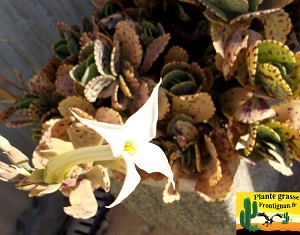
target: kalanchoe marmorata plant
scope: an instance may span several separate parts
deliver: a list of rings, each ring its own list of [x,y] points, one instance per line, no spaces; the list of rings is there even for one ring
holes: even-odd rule
[[[223,200],[231,189],[235,172],[240,158],[253,165],[265,160],[275,169],[286,175],[293,175],[292,166],[294,159],[300,161],[300,120],[298,111],[300,107],[300,62],[299,27],[292,6],[300,3],[291,0],[227,1],[200,0],[162,1],[92,0],[96,8],[90,20],[84,16],[81,27],[58,22],[57,27],[60,37],[52,46],[53,55],[41,70],[29,80],[27,89],[20,74],[16,73],[21,85],[12,84],[7,78],[1,80],[20,91],[16,94],[0,88],[0,101],[12,105],[0,111],[0,120],[10,127],[34,126],[34,138],[38,143],[30,160],[4,138],[0,138],[0,147],[8,156],[13,165],[0,162],[0,180],[17,182],[17,188],[28,191],[30,196],[41,196],[59,190],[70,199],[71,206],[64,208],[66,213],[77,218],[88,218],[96,214],[96,205],[92,191],[101,186],[107,193],[110,187],[109,174],[118,180],[128,183],[127,176],[135,185],[141,179],[159,181],[168,178],[163,194],[163,199],[167,204],[180,199],[181,181],[187,178],[197,194],[209,201]],[[140,121],[148,121],[150,132],[143,140],[150,146],[156,145],[158,164],[152,168],[137,159],[130,160],[141,149],[138,138],[122,139],[124,146],[117,146],[114,131],[119,130],[129,136],[137,131],[125,129],[134,117],[141,117],[141,113],[146,116]],[[133,189],[128,188],[119,195],[129,195]],[[81,199],[76,207],[75,197]],[[116,148],[122,154],[115,154]],[[170,176],[170,169],[173,173],[173,180]]]

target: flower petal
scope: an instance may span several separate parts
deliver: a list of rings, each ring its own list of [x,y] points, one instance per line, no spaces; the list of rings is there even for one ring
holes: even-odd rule
[[[148,143],[141,146],[138,146],[138,149],[133,158],[134,163],[140,168],[148,173],[159,172],[166,176],[167,177],[171,180],[172,180],[173,187],[175,188],[175,184],[173,178],[173,173],[170,166],[166,156],[162,149],[156,145],[151,143]]]
[[[99,122],[82,118],[75,113],[71,111],[76,118],[82,123],[84,124],[98,133],[109,143],[112,150],[114,156],[117,157],[122,153],[125,144],[127,139],[125,135],[124,126],[120,125],[111,124],[102,122]]]
[[[123,186],[119,194],[116,199],[111,205],[105,207],[110,208],[111,208],[120,203],[134,191],[136,187],[139,183],[141,178],[136,169],[133,161],[131,156],[126,152],[124,152],[123,155],[127,168],[127,173],[124,182]]]
[[[125,127],[126,133],[129,139],[133,140],[136,143],[144,142],[148,142],[154,138],[156,134],[156,126],[158,118],[158,95],[159,87],[161,83],[161,79],[158,84],[154,88],[151,95],[144,105],[135,113],[126,120]]]

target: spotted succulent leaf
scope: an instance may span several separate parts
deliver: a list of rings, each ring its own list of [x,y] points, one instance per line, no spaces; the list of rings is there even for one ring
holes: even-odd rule
[[[79,64],[78,64],[71,69],[69,73],[70,77],[77,83],[81,84],[83,87],[84,83],[81,80],[86,70],[86,64],[87,63],[83,62]]]
[[[170,72],[164,76],[162,82],[161,86],[172,93],[172,94],[177,95],[193,94],[196,90],[196,83],[193,77],[190,73],[180,70],[177,69]]]
[[[296,61],[294,70],[291,72],[290,76],[293,82],[294,86],[293,94],[291,98],[294,99],[298,99],[300,96],[300,52],[296,52],[298,53],[295,53],[295,61]]]
[[[207,201],[212,202],[216,201],[220,201],[224,199],[230,191],[233,183],[233,176],[231,172],[225,164],[221,163],[222,174],[222,178],[218,181],[218,183],[213,186],[212,187],[209,183],[209,179],[206,173],[205,172],[200,174],[200,177],[199,177],[195,186],[195,191],[203,198]]]
[[[165,64],[167,64],[174,61],[179,61],[188,62],[189,60],[189,56],[186,50],[183,48],[179,46],[174,46],[170,48],[166,56],[165,57]]]
[[[179,144],[180,148],[185,149],[190,142],[194,142],[198,140],[199,138],[199,134],[197,129],[194,125],[189,122],[180,120],[177,121],[177,122],[172,125],[172,131],[175,138],[177,139],[177,143]]]
[[[73,67],[72,65],[62,64],[59,68],[57,72],[57,79],[55,80],[55,84],[58,92],[64,96],[69,96],[76,95],[75,85],[73,79],[70,77],[69,72]]]
[[[170,106],[171,106],[168,98],[164,89],[159,89],[158,98],[158,120],[162,120],[167,114],[170,110]]]
[[[206,135],[204,135],[204,139],[205,145],[209,153],[210,157],[210,159],[206,167],[206,174],[209,179],[208,180],[210,186],[215,186],[222,177],[221,166],[220,160],[218,158],[218,154],[216,149],[211,139]]]
[[[242,38],[242,36],[239,31],[237,31],[229,37],[225,43],[224,56],[224,60],[222,65],[223,69],[223,74],[226,80],[230,80],[228,79],[232,77],[230,73],[234,64],[237,59],[238,53],[243,49],[247,47],[248,39],[248,34],[246,37]]]
[[[170,34],[164,34],[156,38],[150,43],[146,49],[144,56],[143,61],[139,70],[140,70],[141,73],[146,73],[151,67],[156,60],[163,51],[167,45],[171,37]]]
[[[135,69],[137,69],[141,63],[143,51],[137,34],[133,28],[125,21],[121,21],[116,25],[115,29],[114,40],[116,40],[120,42],[121,48],[121,56],[125,59],[129,61],[133,65]]]
[[[258,10],[268,9],[277,8],[282,8],[284,7],[293,1],[294,0],[280,0],[276,1],[270,0],[263,0],[259,6]]]
[[[94,42],[92,41],[90,42],[85,44],[81,49],[78,56],[78,59],[80,63],[86,61],[92,54],[93,56],[94,50]]]
[[[293,100],[289,101],[283,102],[273,105],[272,106],[276,113],[276,115],[275,119],[281,122],[285,122],[289,124],[295,128],[296,129],[300,129],[300,100]]]
[[[118,112],[111,108],[105,107],[101,107],[99,108],[98,108],[96,113],[95,115],[95,119],[100,122],[104,122],[107,123],[123,125],[124,124],[122,118],[122,117]]]
[[[222,128],[214,128],[210,133],[209,137],[213,142],[215,148],[218,154],[218,158],[220,158],[226,161],[226,162],[230,162],[234,161],[237,157],[235,150],[230,142],[230,141],[227,136],[226,130]]]
[[[210,95],[207,93],[196,93],[198,94],[183,96],[174,96],[172,99],[172,112],[175,114],[182,113],[187,115],[193,118],[196,122],[200,122],[202,121],[210,118],[214,115],[215,111],[215,107]]]
[[[71,117],[67,117],[57,120],[52,121],[54,122],[50,122],[50,126],[48,128],[44,133],[41,139],[41,141],[47,142],[50,140],[48,139],[55,138],[60,139],[65,141],[69,141],[69,137],[67,131],[70,125],[74,123],[75,119],[73,116],[69,116]]]
[[[83,175],[84,178],[90,181],[95,184],[96,184],[97,189],[100,185],[104,190],[106,192],[108,192],[110,189],[110,181],[109,174],[107,168],[104,167],[99,164],[98,164],[94,166],[93,167],[93,168]]]
[[[290,152],[293,157],[294,158],[299,161],[300,161],[300,131],[285,123],[282,123],[273,121],[265,124],[266,125],[271,128],[274,129],[287,144]]]
[[[101,75],[95,77],[86,84],[84,90],[84,94],[88,101],[93,102],[95,102],[98,97],[99,93],[101,93],[101,91],[111,84],[111,82],[115,80],[115,77],[114,77],[110,75]]]
[[[41,96],[46,97],[50,100],[53,92],[55,89],[55,84],[51,82],[49,78],[47,76],[43,71],[38,71],[36,75],[35,75],[29,80],[28,85],[30,92]]]
[[[273,117],[276,115],[275,111],[266,103],[264,99],[259,98],[254,96],[248,100],[240,106],[237,109],[234,115],[236,119],[245,123],[252,123],[256,121],[263,120],[268,118]]]
[[[281,138],[279,134],[274,130],[266,125],[260,124],[257,129],[257,137],[258,139],[272,143],[275,143],[280,144],[281,142]]]
[[[172,61],[169,63],[165,64],[163,68],[161,70],[160,75],[162,78],[166,76],[166,75],[174,70],[180,70],[184,72],[186,72],[190,71],[191,67],[192,66],[188,63],[184,61]]]
[[[228,37],[229,32],[227,32],[225,31],[225,27],[221,25],[216,24],[212,24],[210,28],[211,39],[212,39],[214,47],[216,51],[216,53],[220,54],[223,58],[225,57],[224,46],[224,41],[226,41],[226,37]]]
[[[250,124],[248,138],[245,145],[244,152],[246,156],[249,156],[253,150],[255,146],[256,142],[257,132],[257,130],[259,126],[259,122],[254,122],[251,126]]]
[[[221,3],[221,1],[220,1],[215,4],[209,0],[199,0],[206,8],[207,9],[215,15],[222,19],[223,21],[228,22],[229,22],[230,18],[230,15],[227,13],[217,5],[219,3]]]
[[[120,43],[116,40],[112,49],[111,55],[110,66],[110,70],[113,76],[118,76],[120,69]]]
[[[195,121],[190,117],[184,114],[181,113],[173,117],[171,121],[168,123],[167,128],[167,133],[171,136],[175,135],[176,133],[174,131],[173,127],[176,123],[176,122],[180,121],[187,122],[193,125],[195,124]]]
[[[248,66],[249,76],[250,82],[254,84],[258,64],[267,63],[276,63],[280,64],[285,67],[287,74],[291,73],[294,68],[295,60],[293,52],[285,45],[280,42],[272,40],[265,40],[263,41],[258,41],[254,44],[250,45],[248,48],[246,57]]]
[[[222,112],[228,119],[232,119],[235,114],[237,109],[253,96],[253,92],[247,89],[240,87],[234,87],[224,92],[221,96],[219,101]]]
[[[64,208],[65,213],[75,218],[80,219],[85,219],[93,217],[96,213],[97,212],[98,204],[95,198],[92,187],[91,182],[91,181],[84,179],[83,179],[76,188],[71,191],[69,198],[71,206],[65,207]]]
[[[84,97],[76,96],[69,96],[60,102],[58,106],[58,109],[60,113],[63,117],[67,117],[72,116],[71,112],[69,112],[69,109],[74,107],[79,108],[84,111],[90,114],[94,115],[95,113],[95,109],[91,103],[86,99]]]
[[[267,39],[275,40],[284,43],[286,42],[286,36],[290,33],[292,26],[291,19],[289,18],[289,14],[282,9],[281,9],[277,11],[269,14],[267,14],[259,18],[260,20],[263,24],[264,25],[265,37]]]
[[[255,76],[259,79],[259,83],[261,83],[266,91],[274,97],[278,99],[283,99],[281,100],[287,99],[292,96],[292,90],[288,83],[284,78],[279,68],[278,67],[268,63],[262,63],[257,66],[257,76]]]
[[[95,42],[94,47],[94,57],[96,65],[98,70],[101,75],[106,75],[111,73],[110,69],[111,53],[111,48],[101,40],[97,39]]]
[[[190,143],[182,152],[182,162],[183,172],[189,174],[193,173],[197,171],[196,164],[196,155],[194,143]]]
[[[124,110],[126,109],[128,102],[128,97],[125,96],[123,92],[121,92],[121,90],[119,82],[117,82],[114,87],[114,89],[111,98],[112,102],[112,107],[119,111]]]
[[[11,120],[6,123],[6,126],[12,128],[17,128],[29,126],[34,124],[35,122],[36,124],[36,120],[33,120],[29,117],[19,117],[15,118]]]
[[[247,13],[240,15],[230,20],[229,25],[233,26],[235,25],[239,25],[239,27],[237,28],[244,29],[248,29],[253,19],[257,18],[260,19],[260,17],[264,16],[277,11],[280,9],[276,8],[274,9],[269,9],[258,11]]]
[[[103,139],[98,133],[91,129],[87,127],[80,123],[75,123],[71,125],[67,130],[70,140],[75,150],[76,149],[86,147],[96,146],[101,144],[103,140]]]

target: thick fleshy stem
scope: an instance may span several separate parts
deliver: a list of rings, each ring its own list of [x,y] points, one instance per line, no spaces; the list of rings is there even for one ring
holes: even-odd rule
[[[49,160],[49,161],[44,172],[44,183],[61,183],[66,177],[66,176],[73,167],[77,165],[89,162],[102,161],[115,160],[119,158],[114,157],[109,145],[104,145],[100,146],[87,147],[78,149],[61,154]]]

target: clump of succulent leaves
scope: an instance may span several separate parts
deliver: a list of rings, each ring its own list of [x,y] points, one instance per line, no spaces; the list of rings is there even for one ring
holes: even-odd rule
[[[250,163],[254,164],[265,159],[277,170],[286,175],[291,175],[292,158],[299,160],[298,144],[299,140],[299,128],[296,124],[299,118],[295,114],[299,97],[298,52],[293,52],[285,43],[292,26],[289,14],[281,8],[293,1],[278,1],[270,3],[269,1],[259,1],[255,2],[237,1],[235,5],[225,2],[201,1],[207,8],[204,14],[212,22],[211,33],[216,53],[215,59],[218,70],[223,73],[225,81],[235,80],[232,87],[223,92],[220,97],[219,106],[223,113],[228,119],[228,131],[232,137],[231,141],[237,149],[237,153]],[[261,30],[257,32],[251,24],[252,19],[259,20],[262,25]]]
[[[18,182],[17,187],[28,192],[30,196],[40,196],[59,190],[70,199],[71,207],[65,208],[66,213],[77,218],[90,218],[95,212],[86,208],[96,208],[92,191],[99,187],[109,190],[108,167],[116,179],[124,180],[126,166],[123,160],[100,162],[80,162],[68,170],[66,179],[59,183],[44,182],[42,176],[51,158],[69,151],[106,144],[105,140],[97,133],[77,121],[70,110],[84,118],[114,124],[122,124],[145,103],[160,77],[162,81],[159,92],[157,135],[153,142],[161,147],[168,158],[174,175],[175,189],[167,182],[163,196],[166,203],[180,199],[180,179],[192,177],[196,192],[207,201],[223,200],[231,189],[236,166],[240,158],[251,164],[266,161],[277,170],[286,175],[291,175],[292,159],[300,160],[300,127],[298,111],[300,107],[300,56],[297,39],[293,35],[299,34],[289,16],[290,12],[285,10],[292,0],[228,1],[199,0],[169,1],[143,1],[93,0],[96,10],[90,19],[83,17],[82,27],[58,22],[57,27],[60,37],[52,46],[53,55],[41,70],[37,71],[26,87],[19,73],[20,87],[2,78],[19,91],[17,95],[0,88],[1,101],[12,105],[0,111],[0,120],[12,128],[35,124],[38,129],[34,136],[38,143],[32,157],[33,167],[29,166],[27,158],[4,139],[0,146],[9,156],[13,166],[1,163],[1,180]],[[157,173],[149,174],[138,170],[143,179],[161,180],[163,176]],[[78,208],[76,198],[81,198]]]

